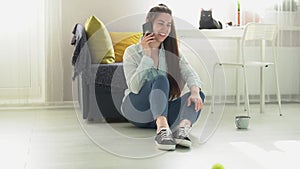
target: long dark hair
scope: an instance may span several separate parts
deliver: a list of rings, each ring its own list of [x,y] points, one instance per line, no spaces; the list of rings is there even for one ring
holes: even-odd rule
[[[176,37],[176,33],[174,24],[174,20],[172,18],[171,29],[171,30],[168,37],[164,40],[163,44],[166,51],[166,61],[168,69],[168,78],[170,87],[169,98],[170,99],[172,99],[180,96],[181,94],[181,90],[183,87],[183,83],[182,78],[180,73],[179,62],[179,52],[178,45]],[[172,17],[172,12],[167,6],[163,4],[159,4],[159,5],[154,7],[150,9],[149,13],[147,15],[147,19],[148,21],[153,23],[154,19],[161,13],[166,13],[171,15]]]

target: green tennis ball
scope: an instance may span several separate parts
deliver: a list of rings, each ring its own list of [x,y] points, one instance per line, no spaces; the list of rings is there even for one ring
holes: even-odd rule
[[[217,163],[213,165],[211,169],[225,169],[223,165],[219,163]]]

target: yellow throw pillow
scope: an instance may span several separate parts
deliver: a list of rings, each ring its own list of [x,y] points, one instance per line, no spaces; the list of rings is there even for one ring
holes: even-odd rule
[[[114,63],[115,61],[114,52],[112,42],[109,33],[106,28],[104,24],[95,16],[92,16],[86,21],[85,26],[85,30],[87,35],[88,41],[88,45],[91,53],[92,59],[92,63]]]
[[[134,44],[138,43],[141,37],[142,37],[142,33],[138,32],[110,32],[110,35],[112,40],[115,56],[115,62],[122,62],[123,60],[123,55],[126,48],[131,45]]]

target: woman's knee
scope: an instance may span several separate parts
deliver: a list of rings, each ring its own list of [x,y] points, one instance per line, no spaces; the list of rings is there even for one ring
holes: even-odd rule
[[[163,75],[157,75],[154,79],[152,89],[158,89],[162,90],[167,93],[169,92],[169,82],[167,77]]]
[[[162,84],[169,85],[169,83],[168,78],[164,75],[157,75],[154,79],[154,81]]]
[[[168,80],[167,76],[159,74],[160,75],[158,75],[154,78],[157,80],[169,81]]]

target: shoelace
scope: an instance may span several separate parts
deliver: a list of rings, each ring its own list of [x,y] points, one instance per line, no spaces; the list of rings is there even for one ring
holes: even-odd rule
[[[180,127],[178,133],[179,136],[182,135],[180,136],[187,137],[190,131],[191,131],[191,127],[187,126],[183,127]]]
[[[173,140],[171,136],[172,136],[172,132],[168,129],[164,128],[160,130],[161,139],[164,140]]]

